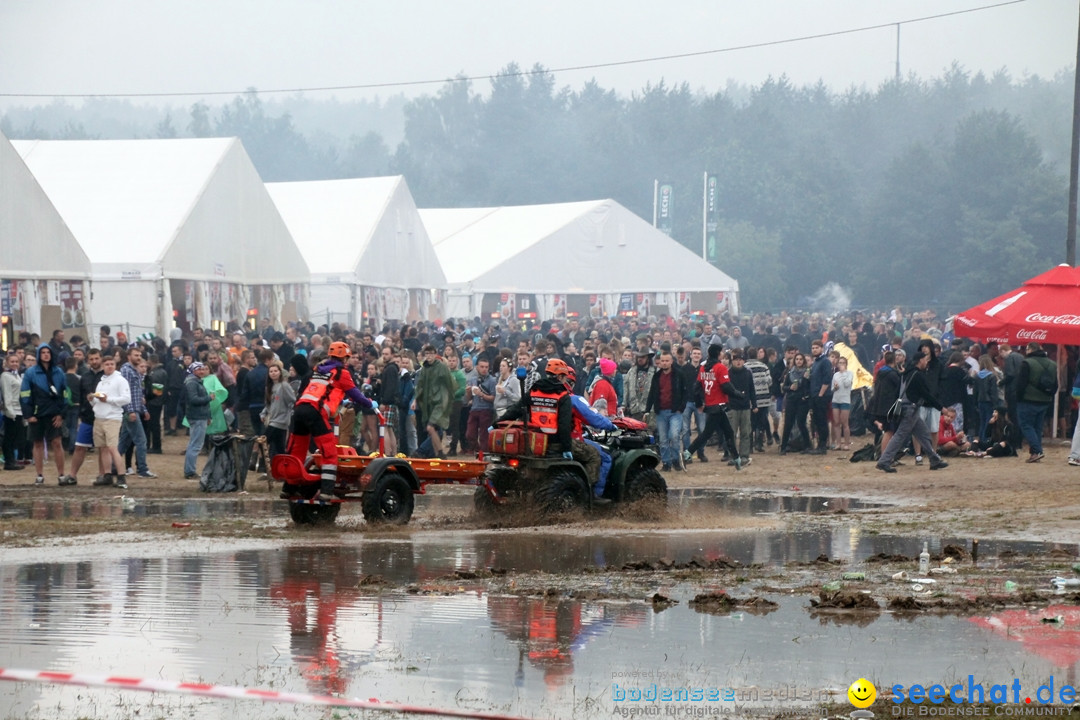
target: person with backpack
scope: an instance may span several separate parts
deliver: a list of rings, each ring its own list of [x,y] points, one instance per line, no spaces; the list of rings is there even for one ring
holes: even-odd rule
[[[923,407],[935,408],[939,413],[943,407],[930,390],[926,375],[931,359],[930,353],[921,353],[916,356],[914,364],[902,374],[899,396],[899,419],[896,431],[889,443],[882,453],[876,466],[880,470],[887,473],[897,473],[894,462],[902,449],[913,439],[920,444],[930,460],[930,470],[938,470],[948,467],[948,463],[944,461],[934,448],[930,438],[930,431],[918,411]]]
[[[1058,389],[1057,375],[1058,371],[1057,365],[1049,358],[1038,342],[1032,341],[1027,345],[1027,355],[1020,367],[1016,382],[1017,408],[1020,429],[1029,446],[1029,456],[1026,462],[1033,463],[1041,461],[1044,456],[1041,438],[1046,414]]]

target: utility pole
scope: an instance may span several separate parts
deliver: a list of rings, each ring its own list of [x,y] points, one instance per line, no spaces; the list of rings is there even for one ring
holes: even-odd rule
[[[1080,163],[1080,115],[1080,27],[1078,27],[1077,54],[1077,60],[1074,69],[1074,101],[1072,130],[1068,221],[1066,245],[1066,263],[1071,266],[1076,266],[1076,235],[1077,213],[1078,167]]]
[[[895,78],[898,85],[900,84],[901,80],[900,53],[900,36],[901,24],[896,22],[896,50],[895,73]]]

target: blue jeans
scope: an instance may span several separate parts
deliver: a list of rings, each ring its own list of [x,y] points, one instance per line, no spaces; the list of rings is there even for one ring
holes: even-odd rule
[[[1050,406],[1044,403],[1035,403],[1020,401],[1017,405],[1019,424],[1022,434],[1029,444],[1031,454],[1041,454],[1043,450],[1041,439],[1045,415]]]
[[[687,403],[682,415],[682,429],[681,438],[683,451],[688,449],[691,441],[690,437],[691,433],[691,419],[695,421],[699,436],[705,427],[705,415],[703,411],[697,409],[694,403],[691,401]]]
[[[125,413],[122,423],[118,449],[121,456],[134,444],[137,469],[138,473],[143,474],[149,472],[146,459],[147,441],[141,418],[137,416],[135,421],[130,421],[129,414]],[[118,468],[117,472],[122,474],[125,468]]]
[[[681,464],[682,414],[672,410],[660,410],[657,414],[657,424],[660,447],[661,460],[664,465]]]
[[[189,430],[190,434],[185,455],[184,468],[185,476],[196,474],[196,466],[197,458],[203,446],[206,434],[207,425],[209,421],[207,419],[197,420],[189,420]]]
[[[602,497],[606,486],[606,482],[612,465],[612,457],[604,448],[597,443],[586,439],[584,442],[595,449],[599,454],[601,463],[598,482],[593,487],[595,497]]]

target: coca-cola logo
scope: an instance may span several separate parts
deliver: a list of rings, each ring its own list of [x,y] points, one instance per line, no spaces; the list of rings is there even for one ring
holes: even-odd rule
[[[1047,338],[1047,331],[1044,329],[1031,330],[1021,329],[1016,332],[1016,338],[1019,340],[1026,340],[1045,341]]]
[[[1027,315],[1026,322],[1041,323],[1053,325],[1080,325],[1080,315],[1071,314],[1055,315],[1044,315],[1037,313]]]

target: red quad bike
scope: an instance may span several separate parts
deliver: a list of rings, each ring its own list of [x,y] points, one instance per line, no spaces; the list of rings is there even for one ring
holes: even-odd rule
[[[489,434],[488,465],[474,494],[474,508],[480,516],[492,517],[513,503],[531,503],[544,514],[559,514],[576,508],[591,510],[594,496],[584,468],[579,462],[546,453],[548,436],[526,430],[519,421],[498,423],[495,430]],[[646,424],[630,418],[611,418],[617,429],[610,432],[589,433],[587,437],[603,446],[613,458],[603,497],[618,503],[646,500],[664,506],[667,500],[667,484],[658,470],[660,459],[654,438],[650,435]]]
[[[320,488],[321,453],[310,456],[305,464],[289,454],[276,455],[271,462],[271,476],[283,484],[283,492],[288,494],[290,516],[296,524],[333,524],[344,502],[360,502],[364,518],[370,523],[407,524],[414,510],[414,494],[424,494],[427,484],[479,485],[486,466],[483,461],[404,458],[384,456],[385,420],[377,411],[379,422],[379,452],[369,456],[360,456],[353,447],[339,446],[337,479],[334,500],[325,502],[316,499]]]

